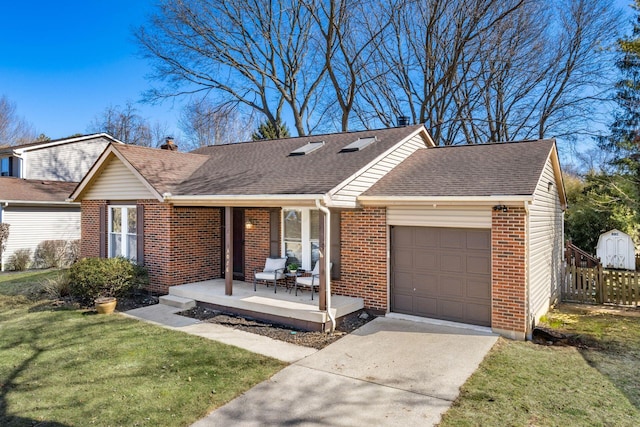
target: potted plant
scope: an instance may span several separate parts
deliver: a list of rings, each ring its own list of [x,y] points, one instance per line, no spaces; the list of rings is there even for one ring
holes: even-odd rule
[[[288,269],[290,273],[295,274],[296,274],[299,267],[299,266],[297,263],[293,262],[288,265]]]

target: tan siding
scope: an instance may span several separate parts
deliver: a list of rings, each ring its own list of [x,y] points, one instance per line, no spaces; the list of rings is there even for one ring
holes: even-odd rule
[[[24,178],[29,179],[37,179],[63,181],[79,182],[87,172],[107,146],[109,141],[103,138],[97,138],[88,140],[53,146],[37,150],[29,151],[24,154]]]
[[[491,208],[486,206],[482,207],[458,207],[446,206],[438,207],[426,206],[424,207],[389,207],[387,210],[387,224],[392,225],[421,226],[438,227],[471,228],[491,228]]]
[[[80,207],[14,207],[10,206],[3,208],[2,217],[2,222],[10,224],[10,233],[5,252],[2,257],[3,266],[12,254],[18,249],[27,248],[34,251],[39,243],[44,240],[74,240],[80,238]]]
[[[418,149],[425,148],[425,144],[421,136],[416,135],[377,162],[347,183],[332,196],[332,200],[347,204],[355,204],[357,197],[369,188],[405,159]]]
[[[106,166],[92,184],[82,199],[89,200],[126,200],[153,199],[155,198],[150,191],[119,159],[112,157],[108,162]]]
[[[528,233],[529,245],[529,282],[530,316],[529,322],[536,322],[559,297],[559,283],[562,273],[563,229],[562,224],[563,216],[551,160],[549,158],[534,193],[534,200],[529,209]],[[548,182],[553,182],[550,192],[548,188]]]

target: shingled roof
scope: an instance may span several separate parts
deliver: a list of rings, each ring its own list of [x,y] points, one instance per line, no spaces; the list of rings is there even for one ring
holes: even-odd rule
[[[125,158],[138,173],[140,173],[159,194],[169,193],[174,192],[179,184],[190,176],[206,162],[210,159],[208,156],[168,150],[162,150],[132,145],[122,145],[118,144],[111,146],[116,150]]]
[[[525,195],[533,194],[546,162],[554,145],[554,140],[531,141],[438,147],[418,150],[363,194],[363,196],[390,197],[415,197]]]
[[[50,181],[34,180],[28,180],[12,177],[0,177],[0,202],[65,202],[69,194],[73,190],[77,183],[73,182]]]

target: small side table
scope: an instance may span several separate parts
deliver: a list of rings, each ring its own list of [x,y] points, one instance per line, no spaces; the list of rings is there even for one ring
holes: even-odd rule
[[[290,293],[293,288],[295,288],[296,284],[296,278],[302,275],[305,271],[306,270],[304,270],[299,269],[294,272],[287,272],[285,273],[286,283]],[[291,280],[292,280],[292,284],[290,285]]]

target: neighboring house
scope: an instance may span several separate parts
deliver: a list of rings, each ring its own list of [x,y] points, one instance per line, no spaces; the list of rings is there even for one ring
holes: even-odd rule
[[[10,224],[9,237],[5,251],[0,260],[0,267],[4,270],[10,256],[18,249],[30,249],[34,251],[39,243],[45,240],[75,240],[80,238],[80,203],[70,203],[66,201],[69,194],[90,168],[109,143],[121,143],[107,134],[95,134],[90,135],[0,148],[0,222]]]
[[[332,294],[363,298],[365,308],[382,313],[393,312],[488,326],[506,336],[522,340],[549,306],[557,300],[562,273],[563,219],[566,201],[555,142],[551,140],[495,144],[435,147],[425,128],[421,125],[375,130],[206,147],[190,153],[111,144],[70,196],[82,205],[82,256],[126,256],[148,266],[152,290],[164,294],[171,286],[225,277],[230,295],[232,278],[252,281],[254,268],[262,268],[266,257],[287,255],[309,269],[328,252],[332,266],[330,283],[321,268],[321,294],[329,285]]]

